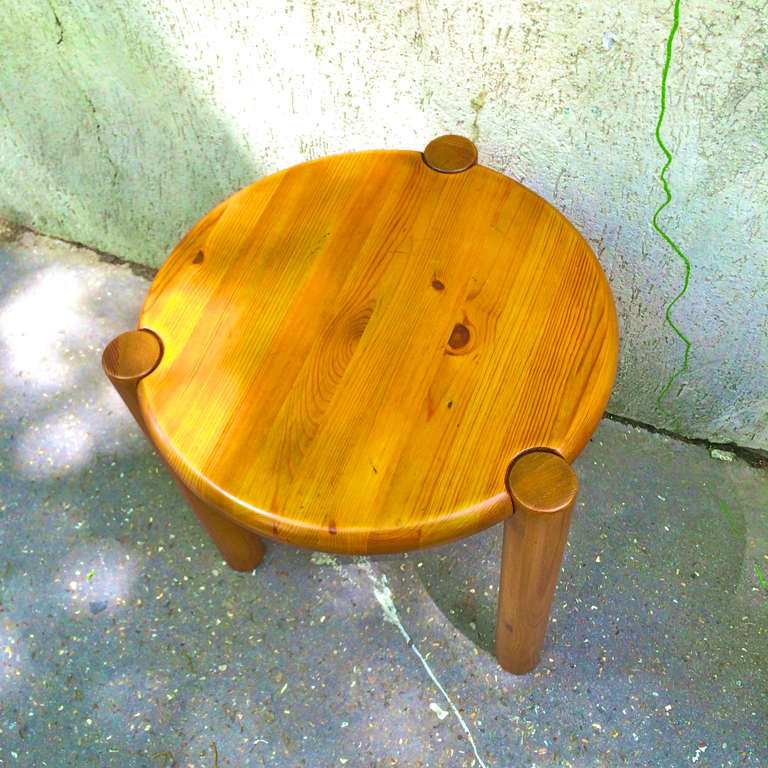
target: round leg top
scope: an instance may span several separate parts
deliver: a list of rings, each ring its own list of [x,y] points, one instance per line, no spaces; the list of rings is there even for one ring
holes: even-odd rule
[[[507,488],[516,509],[521,508],[530,512],[547,514],[560,511],[574,502],[578,489],[578,479],[568,463],[556,453],[540,450],[535,450],[518,456],[509,467],[507,475]]]
[[[423,158],[425,163],[434,170],[443,173],[457,173],[467,170],[476,164],[478,156],[476,147],[470,140],[462,136],[449,134],[438,137],[432,140],[423,151]]]
[[[105,372],[111,379],[122,380],[139,380],[153,371],[162,359],[163,349],[161,339],[153,332],[146,329],[140,329],[123,333],[113,339],[104,350],[102,358],[102,364]]]

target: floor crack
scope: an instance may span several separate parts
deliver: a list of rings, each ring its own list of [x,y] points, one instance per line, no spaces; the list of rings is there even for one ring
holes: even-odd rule
[[[445,689],[441,684],[400,620],[385,574],[376,575],[370,562],[366,557],[356,557],[355,561],[358,567],[367,577],[373,585],[373,592],[384,613],[385,619],[397,627],[409,647],[418,658],[428,675],[443,696],[464,731],[469,742],[472,747],[476,760],[481,768],[488,768],[480,756],[475,742],[469,727]]]

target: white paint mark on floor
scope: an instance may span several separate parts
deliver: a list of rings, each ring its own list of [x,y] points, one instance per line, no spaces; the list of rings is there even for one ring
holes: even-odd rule
[[[699,747],[697,747],[696,751],[692,757],[691,760],[692,763],[697,763],[701,754],[705,752],[707,748],[707,745],[702,743]]]
[[[316,565],[330,565],[337,569],[340,567],[337,558],[331,554],[323,552],[313,552],[310,558],[311,562]]]
[[[398,615],[391,591],[387,584],[386,577],[383,573],[379,576],[375,573],[369,560],[363,556],[355,559],[359,569],[363,571],[373,585],[374,595],[381,606],[386,620],[396,625],[408,645],[418,658],[427,673],[445,699],[466,734],[480,768],[488,768],[479,755],[475,742],[466,722],[442,685],[404,627]]]
[[[443,720],[448,716],[449,712],[443,709],[438,703],[434,702],[430,702],[429,707],[437,716],[439,720]]]

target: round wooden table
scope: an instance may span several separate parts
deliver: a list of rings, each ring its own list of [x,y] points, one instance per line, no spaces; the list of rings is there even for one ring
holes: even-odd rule
[[[432,141],[424,151],[369,151],[322,158],[284,170],[240,190],[208,213],[178,244],[156,276],[141,312],[138,329],[115,338],[103,353],[105,369],[227,561],[238,570],[255,568],[263,553],[260,535],[314,549],[357,554],[408,550],[454,540],[506,520],[496,653],[505,668],[522,673],[538,660],[577,486],[569,464],[585,445],[601,417],[613,383],[618,353],[617,321],[609,287],[597,259],[572,225],[549,204],[515,181],[476,163],[476,148],[463,137],[445,136]]]

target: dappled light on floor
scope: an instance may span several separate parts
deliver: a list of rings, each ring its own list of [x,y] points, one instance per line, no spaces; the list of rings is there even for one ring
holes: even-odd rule
[[[54,578],[55,589],[67,597],[64,604],[71,615],[84,617],[97,614],[109,608],[113,611],[127,605],[131,590],[140,570],[143,559],[141,555],[113,540],[90,541],[86,547],[78,547],[63,558]]]
[[[5,627],[0,626],[0,699],[11,684],[20,683],[24,668],[23,660],[24,648],[10,622],[6,622]]]
[[[44,390],[56,390],[67,385],[67,377],[72,364],[71,351],[67,348],[65,336],[69,334],[80,334],[85,330],[86,318],[82,311],[81,300],[85,285],[65,266],[53,266],[34,274],[28,285],[23,285],[0,309],[0,340],[6,347],[9,358],[7,365],[16,376],[23,376],[25,385]]]
[[[63,413],[57,413],[42,423],[29,425],[17,440],[14,465],[18,469],[26,474],[34,476],[45,476],[85,465],[90,457],[93,440],[86,423],[81,420],[76,413],[70,410]]]

